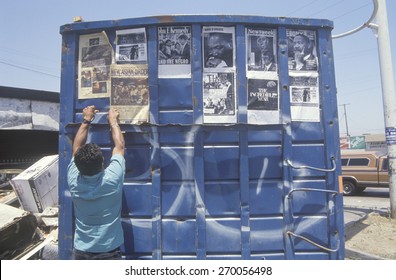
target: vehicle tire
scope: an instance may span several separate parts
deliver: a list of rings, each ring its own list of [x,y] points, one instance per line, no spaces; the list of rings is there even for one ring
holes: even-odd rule
[[[350,181],[344,181],[343,184],[343,194],[346,196],[350,196],[355,194],[356,193],[356,189],[357,189],[354,183]]]

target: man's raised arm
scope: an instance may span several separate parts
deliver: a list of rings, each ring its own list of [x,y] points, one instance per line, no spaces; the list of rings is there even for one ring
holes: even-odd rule
[[[123,155],[124,157],[124,150],[125,142],[124,137],[121,131],[119,124],[118,125],[119,119],[119,112],[115,109],[111,108],[109,111],[108,115],[108,119],[111,130],[112,138],[115,146],[114,146],[113,150],[112,155],[119,154]]]
[[[97,111],[95,107],[96,106],[90,105],[92,106],[88,106],[83,109],[83,120],[78,130],[74,139],[73,145],[72,156],[74,156],[77,151],[79,147],[85,144],[87,139],[88,131],[91,121],[95,118],[95,114]]]

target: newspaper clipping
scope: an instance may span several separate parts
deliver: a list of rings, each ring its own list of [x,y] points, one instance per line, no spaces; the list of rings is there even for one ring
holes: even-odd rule
[[[289,70],[294,71],[318,71],[318,63],[316,45],[316,35],[315,31],[311,30],[297,30],[287,29],[286,32],[288,43],[288,66]]]
[[[126,64],[115,64],[111,66],[111,93],[110,104],[112,108],[116,108],[120,113],[120,123],[127,124],[140,124],[149,121],[149,98],[148,75],[148,69],[147,65],[140,64],[136,65]]]
[[[159,78],[191,78],[191,26],[168,26],[166,27],[158,27],[158,72]]]
[[[204,104],[204,123],[236,123],[236,100],[234,90],[235,85],[234,80],[234,73],[224,73],[220,72],[216,73],[212,72],[213,73],[204,73],[204,78],[203,76],[204,84],[203,98]]]
[[[105,32],[104,32],[80,36],[79,45],[78,78],[78,98],[83,99],[110,97],[110,67],[113,57],[113,49],[109,41]]]
[[[248,71],[264,71],[277,72],[277,63],[276,30],[272,29],[260,29],[246,28],[246,43],[247,49],[246,62]]]
[[[226,69],[235,67],[235,31],[234,27],[211,26],[203,27],[203,62],[205,71],[209,71],[209,69],[216,68],[217,71],[220,68]]]
[[[278,84],[278,80],[254,79],[248,79],[248,123],[255,124],[278,124],[280,120],[279,119],[279,101]]]
[[[319,104],[319,98],[318,77],[312,76],[290,76],[290,87],[291,113],[291,117],[293,121],[299,121],[318,122],[320,121]]]
[[[122,30],[116,31],[116,55],[115,57],[116,63],[147,63],[147,52],[146,35],[145,28],[139,28],[135,29]]]

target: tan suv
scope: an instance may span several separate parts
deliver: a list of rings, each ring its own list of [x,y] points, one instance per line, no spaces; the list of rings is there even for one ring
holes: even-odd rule
[[[341,150],[342,171],[343,185],[343,191],[344,195],[352,195],[364,191],[366,187],[389,187],[388,160],[387,155],[382,152],[368,151]]]

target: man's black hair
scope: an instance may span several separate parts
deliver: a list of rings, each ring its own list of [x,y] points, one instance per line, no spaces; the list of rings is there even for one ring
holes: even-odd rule
[[[79,148],[74,156],[74,160],[77,167],[81,174],[82,175],[91,176],[96,174],[103,170],[103,155],[100,148],[97,144],[90,143],[84,145]]]

